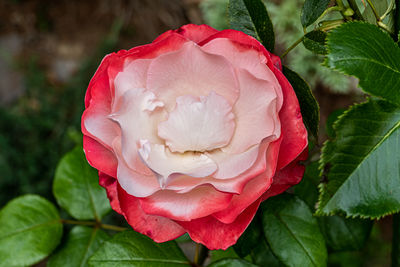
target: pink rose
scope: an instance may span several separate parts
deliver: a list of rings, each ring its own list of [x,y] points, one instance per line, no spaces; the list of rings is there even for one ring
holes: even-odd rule
[[[301,180],[305,168],[298,162],[307,158],[307,133],[303,123],[298,101],[292,87],[282,73],[280,59],[266,50],[257,40],[241,32],[233,30],[218,31],[206,25],[185,25],[179,29],[166,32],[149,44],[110,54],[104,58],[89,85],[85,99],[86,108],[82,117],[82,129],[84,136],[84,148],[88,162],[99,171],[100,183],[106,190],[113,209],[124,216],[133,229],[148,236],[157,242],[172,240],[187,232],[194,241],[204,244],[210,249],[225,249],[234,244],[252,220],[261,202],[269,197],[280,193]]]

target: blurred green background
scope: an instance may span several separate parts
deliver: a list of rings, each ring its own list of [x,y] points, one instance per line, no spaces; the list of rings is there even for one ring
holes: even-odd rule
[[[104,55],[110,52],[129,48],[150,42],[160,34],[168,30],[189,23],[201,24],[206,23],[220,30],[229,27],[227,20],[227,0],[101,0],[97,1],[1,0],[0,7],[0,207],[9,200],[21,194],[36,193],[52,200],[51,187],[55,168],[61,156],[81,142],[80,119],[83,109],[83,100],[87,85]],[[322,57],[314,55],[300,45],[285,58],[284,63],[303,76],[310,85],[321,106],[321,128],[320,145],[326,138],[325,125],[329,115],[336,110],[344,108],[363,97],[358,89],[356,80],[334,72],[322,66]],[[266,5],[275,28],[277,46],[276,53],[279,55],[304,33],[300,23],[300,12],[304,0],[265,0]],[[330,266],[389,266],[390,234],[386,229],[390,221],[384,220],[375,225],[369,245],[362,252],[334,254],[330,259]]]

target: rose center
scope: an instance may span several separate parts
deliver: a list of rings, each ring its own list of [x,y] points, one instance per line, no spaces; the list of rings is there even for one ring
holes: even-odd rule
[[[203,152],[226,146],[230,141],[234,132],[235,128],[234,114],[232,112],[232,107],[225,98],[212,91],[208,96],[195,97],[190,95],[181,96],[176,99],[176,106],[172,112],[170,112],[167,120],[158,124],[158,136],[165,140],[165,143],[172,152],[178,152],[183,153],[187,151]]]

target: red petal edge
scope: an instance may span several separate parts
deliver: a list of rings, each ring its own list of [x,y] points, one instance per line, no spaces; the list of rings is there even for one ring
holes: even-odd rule
[[[211,250],[220,249],[225,250],[236,243],[238,239],[248,226],[252,220],[260,204],[261,200],[260,198],[242,212],[233,223],[225,224],[219,221],[212,216],[208,216],[203,218],[193,220],[189,222],[176,222],[186,229],[192,240],[204,245]]]

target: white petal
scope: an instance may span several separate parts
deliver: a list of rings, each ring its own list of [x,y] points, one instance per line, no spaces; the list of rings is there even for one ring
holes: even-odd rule
[[[278,98],[274,89],[274,84],[265,80],[259,79],[254,76],[246,70],[242,69],[237,71],[241,89],[241,93],[239,98],[234,107],[234,111],[236,118],[236,129],[232,139],[228,146],[221,148],[224,152],[231,154],[236,154],[244,152],[254,145],[260,144],[264,138],[269,138],[270,143],[278,138],[279,138],[281,128],[278,114],[279,110],[277,106],[277,98]]]
[[[131,62],[126,63],[123,69],[123,71],[118,73],[114,80],[114,88],[115,90],[113,102],[113,110],[115,111],[121,103],[123,95],[130,89],[141,88],[146,88],[146,82],[147,70],[150,63],[152,59],[138,59]]]
[[[113,143],[113,149],[118,160],[117,177],[118,181],[121,186],[127,193],[136,197],[147,197],[160,190],[160,187],[156,177],[151,170],[149,175],[139,173],[130,168],[129,167],[122,156],[121,151],[121,138],[116,138]]]
[[[151,172],[141,160],[138,154],[139,143],[140,139],[146,139],[155,143],[159,143],[163,142],[157,137],[157,125],[166,115],[162,109],[155,109],[158,107],[162,107],[163,103],[156,100],[154,94],[142,88],[137,88],[126,91],[122,98],[122,103],[119,110],[109,117],[119,123],[122,135],[122,156],[129,166],[136,171],[143,174],[150,174]]]
[[[206,97],[203,96],[199,99],[192,96],[182,96],[177,98],[177,104],[175,108],[169,115],[168,120],[163,122],[158,125],[158,135],[162,138],[166,140],[166,144],[172,152],[177,152],[196,151],[203,152],[207,150],[211,150],[222,147],[228,144],[232,137],[235,128],[234,117],[232,112],[232,108],[226,100],[213,91]]]
[[[209,157],[215,161],[218,167],[218,171],[212,175],[213,177],[219,179],[224,179],[236,177],[247,170],[253,165],[257,158],[259,151],[259,145],[255,145],[248,150],[242,153],[236,154],[230,154],[226,153],[221,150],[217,150],[210,153],[206,153]]]
[[[184,174],[193,177],[205,177],[215,172],[217,168],[217,166],[210,158],[203,154],[190,152],[183,153],[171,153],[164,145],[154,144],[151,143],[147,140],[141,140],[141,146],[139,149],[139,153],[142,159],[150,169],[154,171],[158,176],[161,187],[165,187],[167,184],[169,179],[173,178],[173,174]]]
[[[201,47],[203,51],[214,54],[224,56],[227,60],[231,62],[233,66],[240,69],[244,69],[248,71],[253,75],[259,79],[265,80],[275,85],[274,88],[278,97],[277,100],[277,107],[279,111],[281,107],[283,102],[282,88],[281,90],[279,83],[276,78],[272,71],[266,65],[267,61],[266,57],[262,53],[231,40],[226,38],[216,38],[207,43]]]
[[[150,64],[147,76],[147,89],[153,92],[160,100],[164,102],[168,111],[171,111],[175,105],[176,98],[183,95],[202,96],[207,96],[212,90],[222,96],[228,101],[230,105],[234,104],[238,96],[238,84],[234,70],[231,64],[224,57],[207,53],[202,50],[199,46],[192,42],[188,42],[178,51],[161,55],[153,60]]]

